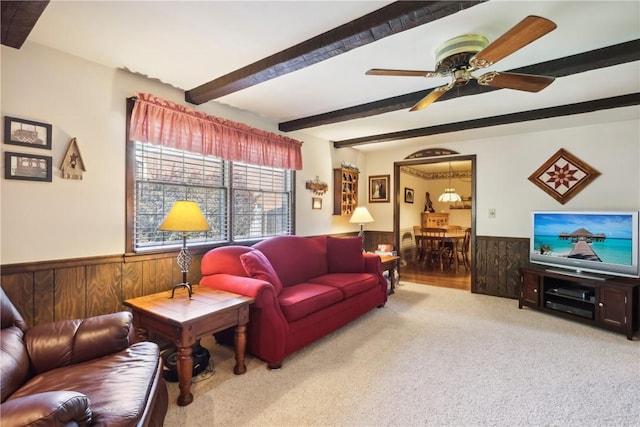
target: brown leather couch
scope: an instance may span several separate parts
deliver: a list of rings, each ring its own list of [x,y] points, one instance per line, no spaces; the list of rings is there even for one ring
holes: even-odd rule
[[[28,426],[162,426],[168,407],[168,397],[166,385],[162,377],[162,365],[158,346],[150,342],[132,343],[132,314],[126,311],[78,320],[64,320],[28,328],[23,318],[2,289],[0,289],[1,334],[0,339],[0,383],[1,390],[0,423],[3,427]]]

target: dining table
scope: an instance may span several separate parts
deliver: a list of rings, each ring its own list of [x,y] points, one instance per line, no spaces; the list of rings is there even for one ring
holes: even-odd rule
[[[450,263],[455,256],[459,249],[459,245],[462,245],[465,235],[465,230],[462,228],[440,228],[445,234],[437,237],[428,236],[426,227],[421,229],[421,235],[416,235],[416,242],[419,253],[419,261],[424,257],[424,248],[429,246],[427,242],[428,239],[436,239],[444,242],[445,245],[450,244],[451,248],[449,261]],[[458,263],[454,262],[457,273],[458,270]],[[434,230],[434,228],[430,228],[427,230]]]

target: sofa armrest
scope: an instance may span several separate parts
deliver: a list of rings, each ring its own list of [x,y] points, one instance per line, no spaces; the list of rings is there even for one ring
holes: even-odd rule
[[[91,425],[92,419],[92,413],[88,397],[81,393],[73,391],[51,391],[10,399],[0,405],[1,419],[1,424],[8,426],[66,426],[70,425],[85,426]]]
[[[66,320],[34,326],[27,331],[24,338],[28,353],[35,373],[41,373],[59,367],[78,363],[118,352],[129,346],[129,333],[132,326],[132,316],[131,312],[121,312],[91,317],[86,319]]]
[[[365,265],[365,271],[374,274],[379,275],[383,278],[385,277],[382,275],[381,266],[381,259],[379,255],[372,253],[367,252],[363,253]]]
[[[278,365],[284,356],[286,344],[289,336],[289,325],[281,309],[274,286],[268,282],[258,279],[227,274],[214,274],[201,277],[200,286],[236,293],[254,298],[254,302],[250,306],[248,330],[247,351],[274,365]]]
[[[385,296],[384,297],[385,303],[387,299],[387,281],[382,273],[381,266],[381,259],[379,255],[372,253],[363,253],[365,264],[365,271],[374,274],[378,277],[378,281]]]
[[[225,291],[247,296],[253,298],[256,307],[274,306],[279,307],[274,286],[268,282],[262,280],[246,277],[237,276],[229,274],[213,274],[215,275],[204,276],[201,278],[200,285],[206,287]]]

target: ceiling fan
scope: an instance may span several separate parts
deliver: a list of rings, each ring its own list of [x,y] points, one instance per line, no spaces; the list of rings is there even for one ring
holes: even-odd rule
[[[556,24],[545,18],[531,15],[526,17],[496,40],[490,44],[484,36],[476,34],[462,35],[449,40],[442,44],[436,51],[436,71],[380,69],[372,69],[366,72],[367,75],[400,76],[433,77],[441,77],[452,76],[452,81],[446,85],[436,88],[412,107],[409,111],[416,111],[425,108],[437,100],[453,87],[467,84],[471,79],[475,79],[481,85],[532,92],[537,92],[545,88],[554,81],[555,77],[502,72],[489,72],[477,77],[470,73],[479,69],[488,67],[532,42],[552,31],[556,28]]]

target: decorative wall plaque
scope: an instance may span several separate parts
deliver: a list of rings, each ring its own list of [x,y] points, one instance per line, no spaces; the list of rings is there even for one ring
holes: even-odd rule
[[[83,177],[82,173],[86,171],[82,157],[80,153],[76,137],[72,138],[69,144],[60,166],[62,173],[62,177],[66,179],[77,179],[81,180]]]
[[[560,149],[545,163],[528,178],[532,182],[552,197],[562,204],[564,204],[581,191],[593,180],[601,174],[587,164],[572,155],[564,149]]]

